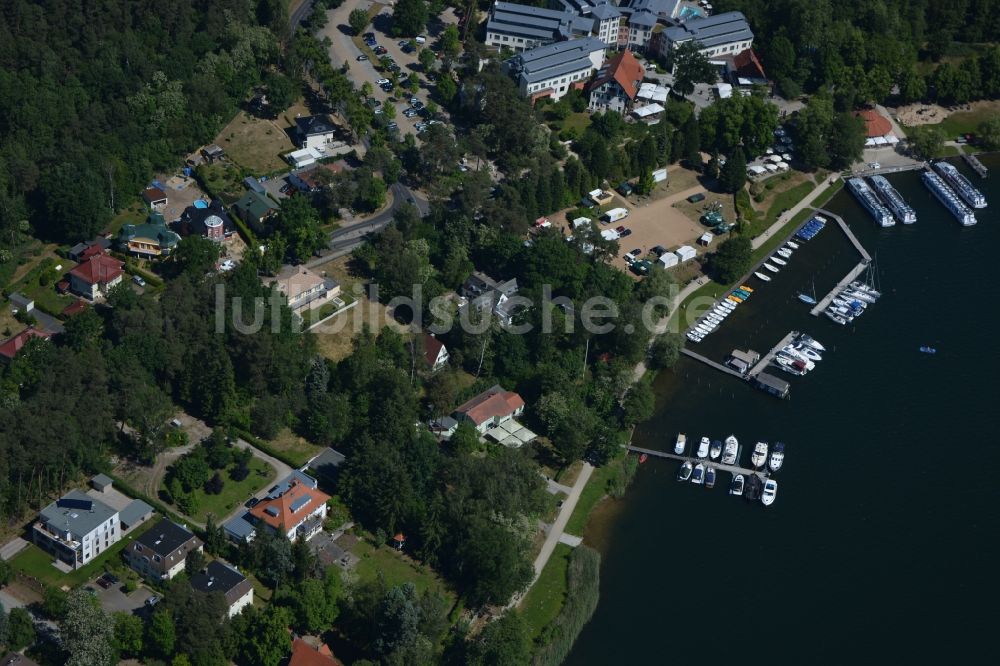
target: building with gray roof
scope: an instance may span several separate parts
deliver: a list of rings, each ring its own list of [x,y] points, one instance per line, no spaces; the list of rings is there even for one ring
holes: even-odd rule
[[[666,28],[659,34],[658,52],[665,57],[676,47],[687,42],[697,42],[701,47],[699,51],[710,58],[725,55],[735,55],[751,47],[754,39],[753,33],[744,15],[740,12],[727,12],[704,18],[694,19],[678,25]]]
[[[589,35],[593,27],[593,18],[585,17],[570,9],[551,9],[498,1],[492,6],[486,26],[485,45],[500,48],[506,47],[515,52],[521,52],[560,40]]]
[[[606,44],[596,37],[586,38],[559,42],[527,51],[507,61],[504,65],[506,71],[515,79],[522,94],[533,98],[548,97],[558,101],[576,82],[583,85],[603,63]]]
[[[118,510],[78,490],[72,490],[42,510],[32,529],[33,542],[73,569],[83,566],[120,540],[122,532]]]

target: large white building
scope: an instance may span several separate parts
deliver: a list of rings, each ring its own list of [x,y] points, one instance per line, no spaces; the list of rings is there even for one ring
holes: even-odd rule
[[[674,49],[687,42],[697,42],[701,47],[699,51],[709,58],[727,55],[733,56],[750,48],[753,42],[754,35],[744,15],[740,12],[727,12],[721,14],[694,20],[676,26],[665,28],[659,33],[656,46],[659,54],[665,57]]]
[[[608,0],[559,0],[559,8],[555,9],[498,1],[492,5],[486,27],[485,45],[493,47],[509,49],[517,53],[560,41],[595,36],[608,45],[616,46],[622,14],[618,7]]]
[[[554,100],[558,100],[577,83],[582,87],[602,65],[606,46],[604,42],[594,36],[581,39],[559,42],[527,51],[512,58],[504,64],[505,69],[515,80],[522,95],[529,96],[533,98],[550,97]]]
[[[34,543],[74,569],[82,567],[120,540],[122,535],[122,528],[118,511],[104,503],[78,490],[72,490],[42,510],[32,529]]]

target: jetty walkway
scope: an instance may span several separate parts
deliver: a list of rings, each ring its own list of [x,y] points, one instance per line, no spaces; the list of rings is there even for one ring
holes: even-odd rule
[[[988,174],[988,170],[981,162],[976,155],[963,152],[962,156],[965,162],[982,178],[987,178]]]
[[[756,475],[762,480],[766,480],[768,476],[765,471],[746,468],[741,467],[737,465],[728,465],[722,464],[717,461],[712,461],[707,458],[699,458],[691,456],[679,455],[668,452],[638,447],[630,445],[626,447],[629,451],[641,454],[667,459],[672,459],[680,462],[689,461],[695,464],[700,463],[716,468],[717,470],[729,472],[733,474]]]
[[[747,380],[748,378],[735,370],[710,359],[691,350],[684,346],[681,351],[682,354],[701,362],[713,368],[742,380]]]
[[[749,377],[755,377],[761,372],[766,369],[781,349],[790,343],[799,333],[793,330],[783,337],[768,353],[764,355],[758,363],[752,368],[748,374]]]
[[[841,229],[855,248],[863,258],[865,263],[869,263],[873,259],[850,229],[842,217],[822,208],[816,208],[816,212],[829,216],[837,222]]]
[[[822,299],[811,309],[810,314],[816,317],[827,308],[835,297],[866,270],[868,262],[860,262]]]

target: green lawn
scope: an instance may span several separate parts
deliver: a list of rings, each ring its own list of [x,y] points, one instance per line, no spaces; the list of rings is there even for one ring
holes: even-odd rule
[[[270,447],[288,457],[290,462],[295,462],[296,466],[302,466],[325,448],[310,442],[294,433],[291,429],[286,427],[278,433],[276,437],[267,443]]]
[[[591,512],[596,505],[607,493],[608,482],[617,472],[617,466],[612,462],[595,469],[583,490],[564,531],[572,535],[582,536]]]
[[[56,291],[55,285],[76,263],[69,260],[56,257],[46,257],[13,286],[11,290],[21,292],[34,300],[36,307],[54,316],[58,316],[64,308],[73,303],[76,299],[70,295],[60,294]],[[60,270],[55,270],[57,266],[61,266]]]
[[[261,488],[271,483],[275,477],[274,469],[267,463],[255,457],[250,460],[249,466],[250,472],[246,478],[239,482],[231,480],[227,469],[221,472],[224,483],[222,492],[217,495],[208,495],[200,488],[195,490],[193,494],[197,502],[197,512],[190,517],[195,520],[204,523],[209,513],[220,519],[226,516],[234,509]]]
[[[119,553],[135,538],[150,528],[156,521],[155,517],[151,517],[128,534],[120,541],[109,548],[85,566],[69,573],[64,573],[52,565],[53,557],[37,546],[30,544],[10,562],[14,568],[47,584],[57,587],[67,586],[75,587],[95,577],[106,569],[119,562]]]
[[[412,583],[419,595],[426,590],[434,590],[446,598],[449,606],[454,605],[455,595],[431,569],[409,558],[385,545],[376,549],[368,540],[360,539],[351,550],[360,560],[354,571],[361,580],[374,580],[380,571],[389,587],[408,582]]]
[[[525,597],[520,607],[521,612],[528,626],[531,638],[535,639],[558,615],[564,602],[567,589],[567,576],[571,547],[560,543],[556,547],[552,555],[535,583]]]
[[[997,114],[997,108],[990,106],[986,106],[972,111],[955,112],[944,119],[938,126],[944,131],[947,140],[953,140],[961,134],[972,133],[977,133],[981,124]]]

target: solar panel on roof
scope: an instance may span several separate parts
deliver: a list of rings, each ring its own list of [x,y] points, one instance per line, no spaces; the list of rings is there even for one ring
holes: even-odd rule
[[[265,512],[273,517],[277,517],[279,514],[279,510],[274,506],[270,506],[265,509]]]
[[[92,510],[94,501],[88,500],[65,497],[57,500],[56,505],[61,508],[71,508],[80,509],[88,511]]]
[[[291,503],[290,508],[292,512],[294,512],[300,509],[304,506],[308,504],[311,498],[307,494],[297,498]]]

